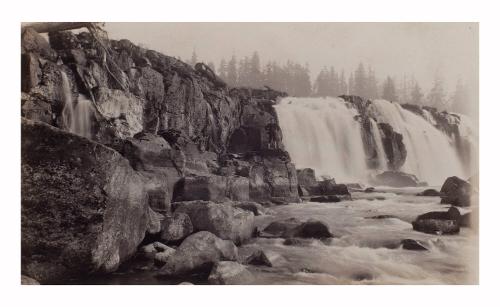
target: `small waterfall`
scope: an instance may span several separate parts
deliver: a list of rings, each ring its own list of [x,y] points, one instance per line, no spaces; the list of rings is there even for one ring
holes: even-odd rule
[[[92,138],[91,127],[93,111],[92,102],[84,97],[84,96],[80,94],[75,104],[73,102],[73,98],[69,81],[65,72],[61,71],[64,100],[64,107],[62,113],[62,120],[64,128],[68,131],[73,133],[90,139]]]
[[[375,142],[378,161],[379,169],[383,170],[387,170],[388,169],[387,164],[387,159],[383,145],[382,140],[382,138],[376,122],[374,119],[370,118],[369,121],[370,121],[371,129]]]
[[[361,126],[355,118],[358,113],[357,109],[340,98],[295,98],[290,97],[282,99],[280,103],[275,106],[283,134],[283,142],[297,168],[313,167],[319,176],[324,175],[332,176],[339,182],[366,182],[375,170],[369,168],[367,164],[363,146]],[[400,170],[415,175],[422,181],[426,181],[431,185],[441,185],[448,176],[456,176],[467,178],[458,153],[450,137],[433,126],[431,122],[420,116],[402,108],[399,104],[381,100],[374,100],[367,110],[367,114],[371,117],[370,124],[378,158],[379,170],[387,170],[388,164],[380,132],[377,123],[389,123],[395,131],[402,134],[407,153],[407,158]]]

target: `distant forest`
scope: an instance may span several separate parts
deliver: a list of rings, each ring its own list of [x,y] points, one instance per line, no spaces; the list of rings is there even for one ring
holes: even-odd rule
[[[447,93],[440,78],[435,78],[432,88],[426,94],[414,77],[405,77],[399,79],[389,76],[382,80],[378,79],[374,70],[360,62],[355,72],[338,71],[332,66],[323,68],[313,81],[307,64],[303,65],[289,60],[283,66],[274,61],[261,66],[260,58],[258,52],[254,52],[251,56],[246,56],[239,59],[233,55],[230,60],[222,59],[217,68],[212,61],[206,64],[230,86],[236,87],[240,86],[257,87],[268,86],[274,89],[287,92],[290,96],[305,97],[316,97],[337,96],[345,94],[362,96],[371,99],[381,98],[390,101],[435,107],[440,110],[449,110],[460,113],[471,114],[472,103],[466,85],[459,79],[453,92]],[[191,59],[186,61],[193,66],[199,61],[194,51]]]

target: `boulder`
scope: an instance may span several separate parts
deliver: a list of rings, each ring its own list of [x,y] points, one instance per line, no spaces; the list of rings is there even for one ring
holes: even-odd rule
[[[189,201],[187,202],[180,202],[175,204],[175,213],[184,213],[189,216],[195,231],[209,231],[222,239],[227,239],[239,244],[251,238],[254,232],[254,217],[253,213],[236,208],[227,203],[215,203],[207,201]]]
[[[81,277],[94,272],[110,272],[116,270],[119,265],[135,253],[137,247],[143,239],[150,223],[147,202],[147,193],[144,187],[144,178],[133,170],[127,160],[114,150],[89,140],[42,123],[22,119],[21,166],[21,236],[22,272],[44,283],[56,282],[77,276]]]
[[[273,266],[271,261],[268,256],[267,253],[261,250],[256,250],[242,262],[246,264],[261,266],[266,266],[271,267]]]
[[[175,201],[191,201],[195,200],[216,201],[224,201],[230,199],[240,201],[249,200],[249,182],[248,178],[233,176],[229,177],[213,175],[206,175],[202,176],[192,176],[186,177],[176,186]]]
[[[221,261],[215,264],[210,273],[208,280],[210,284],[217,285],[243,285],[251,283],[253,279],[252,273],[247,270],[245,266],[237,262],[231,261]]]
[[[365,189],[364,192],[366,193],[370,193],[375,192],[375,188],[373,187],[369,187]]]
[[[440,192],[441,194],[441,203],[454,205],[455,206],[470,206],[470,202],[472,194],[472,187],[470,183],[459,178],[455,176],[451,177],[448,177],[442,187]]]
[[[322,221],[314,219],[310,219],[303,223],[294,230],[293,235],[294,237],[307,238],[313,238],[317,239],[324,238],[329,238],[334,237],[330,230],[327,224]]]
[[[175,249],[168,247],[168,248],[162,251],[155,253],[154,258],[154,262],[156,266],[162,266],[167,262],[169,257],[175,253]]]
[[[319,184],[320,193],[323,195],[350,195],[350,194],[346,185],[344,184],[336,184],[334,179],[328,179],[326,180],[321,181],[317,184]]]
[[[215,235],[207,231],[201,231],[191,235],[185,239],[172,255],[167,258],[165,264],[158,273],[159,276],[172,277],[181,276],[194,273],[206,273],[210,271],[215,263],[225,260],[236,261],[238,257],[238,249],[230,240],[222,240]]]
[[[374,181],[375,185],[395,187],[416,187],[420,184],[416,176],[402,172],[398,171],[386,171],[382,173],[375,176]]]
[[[421,215],[417,217],[416,221],[412,222],[413,229],[417,231],[434,234],[451,234],[458,233],[460,229],[460,221],[461,215],[457,208],[451,207],[448,211],[444,212],[431,212]]]
[[[415,240],[411,239],[405,239],[401,241],[402,247],[403,249],[410,250],[427,250],[421,243]]]
[[[190,217],[186,213],[180,212],[174,212],[171,216],[167,216],[164,220],[162,225],[161,236],[161,240],[165,242],[176,242],[180,241],[190,235],[194,230]]]
[[[298,184],[306,188],[312,187],[317,185],[317,182],[314,169],[309,168],[305,168],[303,169],[299,169],[295,172],[297,172],[297,180]]]
[[[301,221],[295,218],[290,218],[283,220],[279,221],[275,221],[271,223],[266,227],[265,227],[261,236],[282,237],[292,237],[295,229],[301,225]]]
[[[30,277],[23,275],[21,275],[21,285],[40,285],[40,283],[36,280]]]
[[[153,171],[159,168],[164,168],[168,167],[175,168],[176,166],[173,160],[173,151],[171,147],[163,137],[149,133],[138,133],[132,138],[128,138],[124,141],[122,150],[121,151],[124,156],[129,160],[134,169],[138,170]]]
[[[422,192],[417,194],[417,196],[441,196],[441,193],[437,191],[434,189],[427,189]]]
[[[268,210],[261,205],[261,204],[255,202],[249,201],[241,202],[235,201],[237,202],[230,202],[234,207],[247,211],[251,212],[256,216],[265,215],[267,211]]]
[[[322,196],[312,197],[309,199],[309,201],[314,202],[325,203],[329,203],[340,202],[341,200],[338,196],[334,195],[330,195],[326,196]]]
[[[154,242],[149,244],[141,246],[138,251],[138,257],[145,259],[154,259],[156,254],[162,252],[168,252],[173,249],[169,247],[168,246],[160,242]]]

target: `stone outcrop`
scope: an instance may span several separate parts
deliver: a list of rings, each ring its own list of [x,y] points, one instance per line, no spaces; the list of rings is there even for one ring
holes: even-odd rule
[[[416,187],[421,185],[418,179],[415,175],[409,174],[403,172],[395,171],[386,171],[382,173],[377,175],[373,179],[373,184],[383,186],[400,187]]]
[[[144,237],[150,223],[148,211],[148,192],[144,177],[132,169],[128,161],[117,152],[105,146],[45,124],[22,119],[21,165],[22,191],[21,215],[22,249],[22,272],[45,284],[95,272],[111,272],[132,255]]]

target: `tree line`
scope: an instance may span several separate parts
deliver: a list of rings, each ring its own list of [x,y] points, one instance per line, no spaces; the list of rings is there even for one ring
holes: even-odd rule
[[[262,66],[258,52],[254,52],[251,56],[245,56],[239,59],[234,55],[228,60],[222,58],[217,68],[212,61],[206,64],[231,87],[257,87],[268,86],[274,89],[287,92],[291,96],[307,97],[311,96],[318,97],[335,97],[341,95],[356,95],[372,99],[384,99],[390,101],[435,107],[440,110],[451,110],[456,112],[470,114],[471,103],[467,87],[462,80],[458,80],[453,92],[447,93],[444,88],[443,79],[436,77],[430,90],[426,94],[415,78],[404,76],[400,78],[388,76],[380,82],[373,68],[360,63],[354,72],[347,73],[343,70],[337,70],[334,66],[325,67],[319,72],[314,81],[311,79],[308,64],[303,65],[289,60],[282,66],[275,61],[271,61]],[[192,57],[188,62],[193,66],[198,60],[194,51]]]

